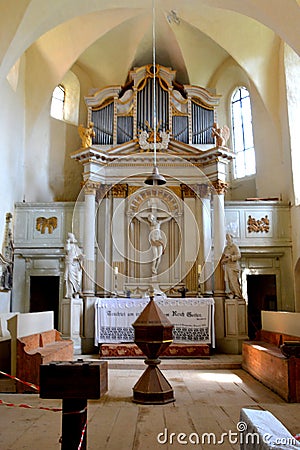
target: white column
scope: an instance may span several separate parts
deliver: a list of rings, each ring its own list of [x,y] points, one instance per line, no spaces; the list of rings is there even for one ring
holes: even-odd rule
[[[128,192],[128,188],[127,184],[120,184],[113,185],[112,192],[112,216],[111,221],[112,247],[111,251],[112,257],[112,263],[111,265],[112,269],[111,273],[113,292],[118,291],[124,291],[124,284],[125,278],[124,276],[125,262],[126,234],[127,230],[125,230],[125,213],[126,215],[125,207],[126,199]],[[118,267],[118,273],[116,277],[114,274],[115,267]],[[117,286],[114,285],[116,281]]]
[[[215,321],[216,339],[223,339],[225,335],[224,299],[225,295],[224,277],[223,270],[220,263],[220,259],[222,255],[225,243],[225,225],[224,202],[224,197],[226,184],[221,182],[215,182],[215,190],[213,194],[213,209],[214,219],[213,223],[214,265],[215,269],[214,274],[214,288],[215,310]]]
[[[85,185],[84,189],[85,195],[84,218],[83,248],[85,257],[84,258],[83,285],[83,297],[93,297],[95,294],[95,210],[95,199],[96,189],[98,186],[98,184],[93,182],[88,181]]]
[[[111,216],[111,185],[102,185],[100,189],[100,196],[97,214],[98,215],[97,226],[97,296],[111,296],[112,258]]]
[[[112,210],[113,205],[112,194],[112,187],[107,192],[106,198],[104,199],[105,203],[105,228],[102,232],[105,240],[104,247],[104,291],[106,296],[111,296],[114,289],[113,287],[112,266],[112,229],[111,229],[113,209]]]
[[[211,209],[210,186],[202,184],[198,186],[197,209],[197,221],[199,225],[200,239],[200,249],[198,259],[198,266],[201,265],[201,274],[200,278],[201,290],[201,294],[207,297],[212,295],[212,279],[213,269],[212,246],[212,232],[211,213]]]
[[[95,202],[96,190],[99,186],[99,184],[91,181],[87,181],[84,187],[85,197],[84,220],[83,247],[84,253],[83,284],[84,312],[83,317],[84,316],[82,346],[82,352],[87,354],[93,352],[94,330],[94,306],[96,298],[95,297],[95,280],[96,276],[95,271],[95,211],[96,213]]]
[[[214,291],[215,295],[219,295],[224,296],[224,289],[225,291],[223,272],[219,272],[222,269],[219,263],[224,250],[225,242],[225,225],[224,202],[224,192],[216,192],[213,196],[213,209],[214,219],[213,223],[214,253],[214,265],[215,269],[214,286]]]

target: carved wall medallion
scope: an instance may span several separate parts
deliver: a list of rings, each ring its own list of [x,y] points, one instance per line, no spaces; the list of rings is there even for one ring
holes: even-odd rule
[[[248,217],[247,224],[247,228],[249,233],[253,232],[257,233],[261,232],[265,232],[268,233],[270,229],[270,221],[268,217],[268,215],[266,215],[260,219],[256,219],[249,215]]]
[[[47,229],[48,229],[48,233],[51,234],[53,233],[53,230],[57,228],[57,217],[53,217],[55,216],[48,218],[42,217],[38,217],[36,220],[36,229],[38,232],[39,230],[41,234],[45,234],[46,230]]]

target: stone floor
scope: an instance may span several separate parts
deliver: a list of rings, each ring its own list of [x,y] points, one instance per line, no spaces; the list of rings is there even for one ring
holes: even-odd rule
[[[88,401],[87,449],[92,450],[145,450],[190,448],[209,449],[220,448],[226,450],[239,448],[239,444],[234,442],[235,435],[229,439],[230,432],[236,434],[240,411],[242,407],[264,409],[272,413],[294,434],[300,433],[300,404],[288,404],[278,396],[240,368],[240,356],[214,355],[208,360],[163,360],[160,368],[173,387],[176,401],[165,405],[139,405],[132,402],[132,389],[145,367],[143,360],[109,360],[109,391],[102,399]],[[38,409],[39,406],[53,408],[61,407],[61,401],[40,399],[37,394],[7,394],[1,393],[0,398],[3,402],[32,405],[31,409],[15,406],[0,405],[0,450],[60,450],[59,440],[61,432],[61,413]],[[222,433],[227,433],[222,444],[213,443],[215,435],[216,442],[221,439]],[[187,444],[180,444],[177,439],[179,435],[179,440],[192,440]],[[210,443],[203,433],[212,433]],[[186,438],[180,437],[179,433],[185,433]],[[200,444],[196,444],[199,437]]]

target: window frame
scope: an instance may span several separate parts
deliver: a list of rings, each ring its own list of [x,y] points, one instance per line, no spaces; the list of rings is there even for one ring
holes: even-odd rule
[[[230,103],[231,124],[232,144],[233,150],[236,156],[233,161],[233,177],[236,181],[256,175],[256,163],[253,130],[253,124],[250,92],[246,86],[241,85],[236,87],[232,92]],[[240,114],[238,118],[236,115],[236,111],[234,111],[234,105],[239,105],[238,111]],[[240,126],[239,135],[237,132],[237,126]],[[245,111],[247,107],[248,109],[247,114]],[[248,101],[248,106],[245,105]]]
[[[65,86],[61,83],[54,88],[54,89],[52,94],[50,112],[50,116],[55,119],[64,121],[65,119],[65,110],[66,94],[66,90]],[[59,89],[63,92],[63,98],[59,98],[59,96],[55,96],[55,92]],[[59,114],[56,114],[57,111],[59,111]]]

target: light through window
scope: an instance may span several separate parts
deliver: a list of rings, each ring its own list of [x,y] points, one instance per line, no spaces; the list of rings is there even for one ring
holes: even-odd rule
[[[236,154],[236,157],[234,161],[234,178],[241,178],[255,174],[256,170],[255,153],[253,140],[252,119],[250,97],[248,90],[244,87],[238,87],[233,94],[231,103],[232,125],[232,132],[233,148]]]
[[[58,85],[54,90],[52,96],[51,108],[50,113],[52,117],[61,120],[65,119],[64,118],[64,114],[65,94],[65,90],[64,86],[60,85]]]

